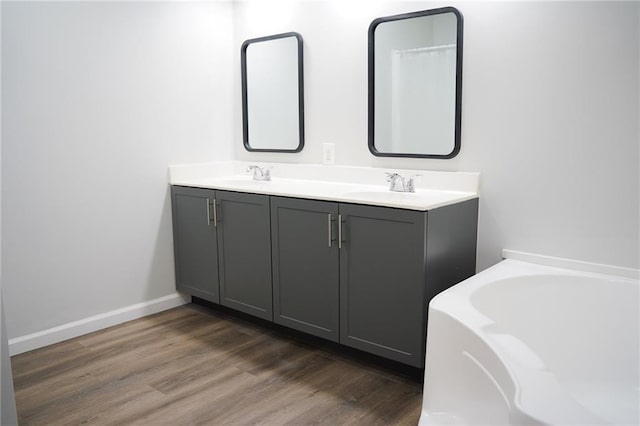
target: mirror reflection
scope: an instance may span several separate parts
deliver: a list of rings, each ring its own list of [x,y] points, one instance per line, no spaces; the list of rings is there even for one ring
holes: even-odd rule
[[[243,125],[243,136],[245,148],[250,151],[281,152],[299,152],[304,147],[303,79],[302,46],[302,37],[297,33],[291,32],[247,40],[243,44],[241,50]]]
[[[455,156],[460,148],[460,117],[462,49],[462,16],[454,7],[441,8],[375,19],[369,29],[369,149],[374,155],[381,156],[448,158]]]

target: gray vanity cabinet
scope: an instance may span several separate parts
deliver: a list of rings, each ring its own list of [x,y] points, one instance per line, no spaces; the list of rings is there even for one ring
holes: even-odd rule
[[[347,204],[341,204],[340,211],[342,220],[343,238],[340,260],[340,343],[411,365],[419,367],[423,365],[424,355],[427,298],[425,294],[426,276],[425,265],[427,212]]]
[[[212,204],[215,197],[215,190],[174,186],[171,188],[176,282],[176,290],[213,302],[219,303],[218,258],[217,231],[212,219]]]
[[[338,203],[278,197],[271,197],[274,321],[288,327],[337,342],[339,338],[339,252],[336,238],[337,232]]]
[[[420,211],[174,186],[172,190],[173,223],[177,289],[185,293],[348,346],[419,368],[423,367],[428,303],[436,294],[474,274],[475,268],[478,198],[425,211]]]
[[[435,295],[475,274],[477,238],[478,198],[466,201],[433,209],[426,212],[348,204],[340,204],[340,214],[342,221],[342,248],[340,254],[340,343],[417,367],[424,367],[424,354],[428,303]]]
[[[269,196],[187,187],[171,186],[176,280],[176,287],[178,291],[239,310],[272,321],[271,247],[270,236]]]
[[[220,289],[220,304],[268,320],[273,320],[272,303],[271,242],[269,196],[225,191],[216,191],[217,210]]]
[[[417,367],[423,367],[428,303],[436,294],[474,274],[475,266],[478,200],[471,200],[427,211],[419,211],[352,204],[271,197],[274,322],[393,360]]]

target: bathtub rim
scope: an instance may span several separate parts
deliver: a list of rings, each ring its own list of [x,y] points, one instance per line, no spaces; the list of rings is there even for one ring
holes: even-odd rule
[[[574,269],[558,266],[557,258],[548,258],[545,260],[554,259],[554,266],[511,258],[507,258],[460,283],[436,295],[429,304],[429,311],[433,310],[448,317],[472,332],[486,345],[491,348],[499,361],[508,373],[513,389],[510,411],[509,415],[517,418],[521,416],[532,419],[541,424],[559,424],[573,422],[593,425],[600,424],[607,424],[607,422],[579,403],[562,385],[554,374],[548,370],[542,359],[539,368],[524,367],[514,362],[514,357],[497,345],[491,333],[486,331],[486,327],[496,323],[480,312],[471,302],[473,293],[480,288],[490,283],[526,276],[579,276],[625,282],[640,286],[640,281],[632,276],[638,271],[628,268],[612,268],[623,273],[613,274],[603,273],[613,269],[603,269],[588,263],[587,272],[582,268]],[[540,392],[531,392],[527,389],[534,389],[543,384],[546,391],[540,399]],[[522,340],[524,350],[528,350],[532,359],[539,358],[537,354],[525,344]],[[425,370],[425,384],[429,373]],[[578,266],[585,266],[584,262],[578,262]],[[423,414],[428,414],[423,407]]]
[[[579,272],[577,271],[601,275],[620,277],[640,280],[640,269],[590,262],[576,260],[531,253],[508,249],[502,249],[502,259],[509,259],[522,261],[528,263],[564,269]]]

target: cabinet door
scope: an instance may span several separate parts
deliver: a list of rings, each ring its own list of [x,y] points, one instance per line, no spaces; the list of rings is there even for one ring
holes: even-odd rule
[[[175,266],[176,276],[176,290],[205,299],[212,302],[219,302],[218,255],[216,229],[212,216],[212,204],[216,194],[213,190],[175,186],[171,187]]]
[[[342,249],[340,255],[340,343],[417,367],[423,366],[426,327],[425,268],[426,213],[422,212],[346,204],[340,204],[342,223]]]
[[[272,197],[271,204],[274,322],[336,342],[340,339],[338,333],[339,319],[339,252],[336,238],[337,230],[338,204],[336,203],[286,198]]]
[[[272,320],[271,248],[270,235],[270,220],[269,197],[264,195],[216,191],[216,198],[219,208],[217,217],[218,221],[218,243],[220,274],[220,304],[268,320]]]

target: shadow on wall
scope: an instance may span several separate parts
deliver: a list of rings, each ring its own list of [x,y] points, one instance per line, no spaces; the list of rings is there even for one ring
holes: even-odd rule
[[[175,275],[173,245],[173,235],[172,224],[170,187],[167,185],[164,195],[159,223],[155,238],[152,255],[149,265],[149,271],[146,286],[146,291],[144,300],[151,300],[165,295],[163,294],[158,294],[159,283],[170,283],[170,289],[175,289]]]

